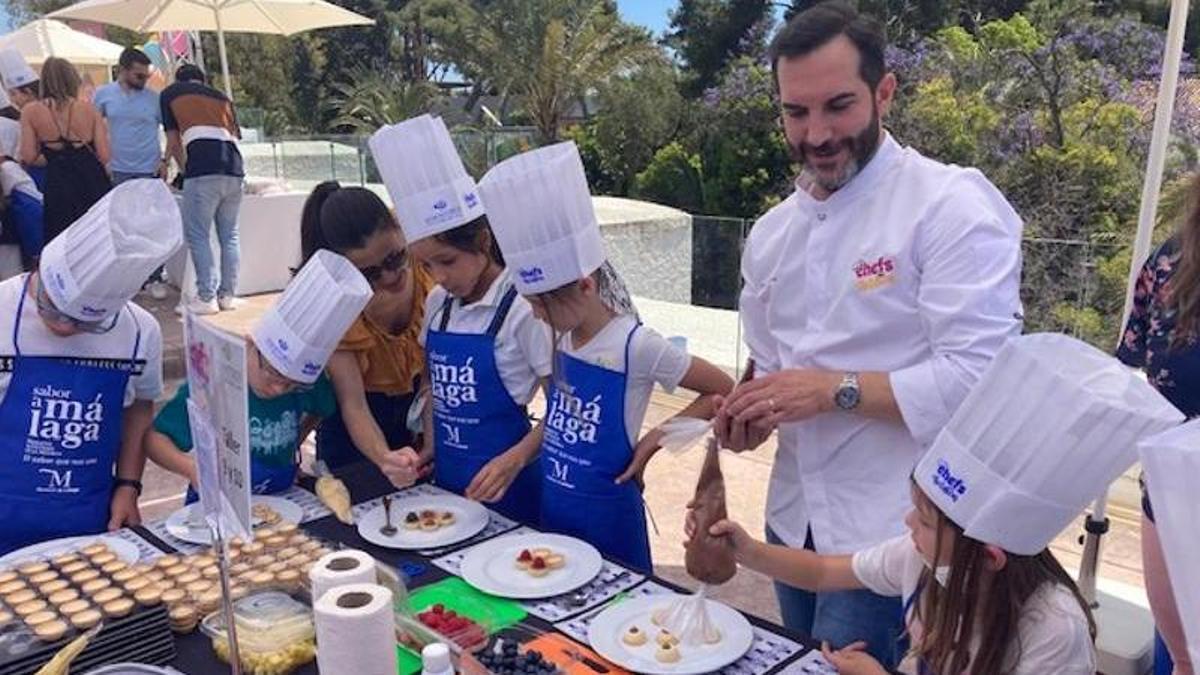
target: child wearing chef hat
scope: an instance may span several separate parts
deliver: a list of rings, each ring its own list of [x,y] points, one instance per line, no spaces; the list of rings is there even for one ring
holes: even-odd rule
[[[321,420],[336,411],[335,394],[324,369],[340,340],[370,299],[372,290],[364,277],[345,257],[323,249],[312,256],[246,338],[246,366],[251,455],[251,488],[254,495],[286,491],[295,482],[300,444]],[[188,479],[194,487],[197,483],[196,461],[187,453],[193,446],[186,405],[189,387],[185,383],[158,415],[146,439],[147,456],[157,464]],[[189,501],[195,501],[195,493],[189,493]]]
[[[43,196],[32,177],[18,161],[21,129],[19,122],[3,116],[2,111],[8,100],[5,94],[0,90],[0,192],[7,201],[4,223],[15,230],[20,246],[23,262],[28,270],[41,254],[43,242]]]
[[[1138,440],[1177,425],[1183,416],[1148,384],[1112,358],[1077,340],[1059,334],[1034,334],[1010,340],[913,471],[913,509],[905,520],[911,533],[848,556],[830,556],[757,542],[731,520],[713,524],[711,534],[728,537],[741,564],[788,584],[815,591],[862,589],[903,598],[911,648],[901,671],[928,674],[1092,675],[1096,670],[1094,647],[1095,623],[1074,582],[1047,548],[1092,499],[1135,461]],[[857,643],[826,655],[841,673],[886,673]]]
[[[473,179],[467,173],[443,121],[427,114],[378,130],[369,141],[372,154],[391,196],[411,254],[437,282],[426,299],[421,338],[426,360],[423,387],[431,393],[425,410],[426,430],[422,461],[432,460],[436,484],[472,499],[492,503],[502,514],[536,526],[540,520],[541,473],[538,458],[542,437],[541,428],[532,428],[526,408],[551,369],[549,329],[535,318],[527,300],[520,296],[495,240]]]
[[[141,490],[142,438],[152,419],[153,402],[162,392],[161,327],[148,312],[130,302],[148,274],[166,261],[182,245],[182,222],[176,202],[162,181],[137,179],[112,190],[43,250],[37,271],[0,282],[0,362],[0,496],[0,554],[37,541],[99,532],[138,522],[137,497]]]
[[[39,98],[39,77],[28,64],[24,57],[14,48],[0,49],[0,81],[7,93],[12,105],[19,109],[26,104]]]
[[[670,391],[679,385],[701,394],[679,414],[709,418],[713,413],[713,396],[726,394],[734,386],[729,376],[704,360],[691,356],[652,330],[641,326],[619,279],[608,263],[578,150],[569,141],[521,154],[497,164],[481,180],[479,186],[496,238],[511,269],[517,290],[530,301],[535,316],[551,326],[554,336],[554,372],[550,380],[542,450],[542,527],[581,538],[623,563],[647,572],[652,566],[641,491],[642,471],[659,446],[661,434],[657,429],[639,439],[641,427],[655,383]]]

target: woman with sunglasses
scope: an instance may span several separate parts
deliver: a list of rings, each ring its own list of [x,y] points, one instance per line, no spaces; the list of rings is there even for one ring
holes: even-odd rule
[[[301,443],[322,419],[337,411],[333,388],[322,370],[344,334],[371,297],[371,287],[347,259],[325,250],[315,253],[246,338],[246,366],[250,441],[251,489],[254,494],[267,494],[285,491],[295,483]],[[196,463],[189,453],[193,445],[187,411],[188,386],[184,384],[173,399],[160,412],[146,438],[146,456],[164,468],[187,478],[193,487],[198,484]],[[196,494],[189,489],[188,502],[197,500]]]
[[[162,392],[161,331],[151,314],[130,302],[148,275],[182,246],[182,225],[178,206],[161,180],[130,181],[106,196],[42,251],[38,270],[0,283],[0,467],[0,554],[46,539],[101,532],[140,522],[137,505],[143,467],[142,440],[152,418],[153,402]]]
[[[494,238],[473,181],[466,171],[445,125],[440,118],[424,115],[379,130],[370,140],[372,154],[391,195],[412,254],[438,283],[426,303],[422,339],[426,352],[426,377],[422,387],[429,387],[430,403],[424,408],[426,429],[421,462],[433,461],[434,481],[440,486],[472,499],[493,504],[499,512],[526,524],[540,523],[541,475],[539,458],[543,427],[533,428],[525,409],[551,371],[551,342],[549,328],[537,320],[528,302],[519,295]]]
[[[419,477],[419,459],[412,449],[414,433],[409,426],[409,412],[418,391],[425,357],[418,341],[426,297],[434,284],[426,272],[411,265],[405,240],[395,217],[377,195],[361,187],[342,187],[334,180],[317,185],[306,201],[301,220],[301,247],[304,262],[320,250],[334,251],[355,265],[372,288],[373,297],[354,322],[327,364],[340,412],[326,419],[317,430],[317,457],[333,469],[358,461],[365,457],[373,462],[394,485],[407,486]]]

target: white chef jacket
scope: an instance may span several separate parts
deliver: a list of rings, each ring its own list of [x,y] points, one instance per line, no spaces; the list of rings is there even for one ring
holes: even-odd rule
[[[922,449],[928,446],[1004,342],[1022,331],[1019,293],[1022,221],[1003,196],[979,171],[938,163],[886,136],[874,157],[851,182],[822,201],[800,188],[755,223],[741,260],[744,287],[739,304],[745,339],[759,375],[792,368],[887,372],[906,426],[838,411],[782,426],[767,499],[767,524],[788,546],[802,547],[810,527],[817,552],[846,555],[904,533],[903,517],[910,507],[909,477]]]

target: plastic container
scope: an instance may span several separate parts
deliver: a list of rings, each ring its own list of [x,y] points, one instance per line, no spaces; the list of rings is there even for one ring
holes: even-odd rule
[[[315,659],[315,629],[310,606],[286,593],[278,591],[265,591],[252,594],[235,602],[234,609],[240,658],[243,672],[247,675],[285,675]],[[223,610],[206,616],[200,629],[212,639],[214,650],[222,660],[229,661],[229,647]]]

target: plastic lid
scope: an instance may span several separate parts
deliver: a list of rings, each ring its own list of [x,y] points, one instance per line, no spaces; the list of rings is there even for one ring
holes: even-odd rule
[[[449,648],[445,643],[436,642],[425,646],[422,650],[422,675],[453,675],[454,671],[452,666]]]
[[[239,646],[257,652],[272,652],[294,643],[315,638],[311,607],[286,593],[277,591],[266,591],[250,595],[235,602],[234,610]],[[205,618],[200,628],[212,638],[226,639],[224,611],[218,610]]]

